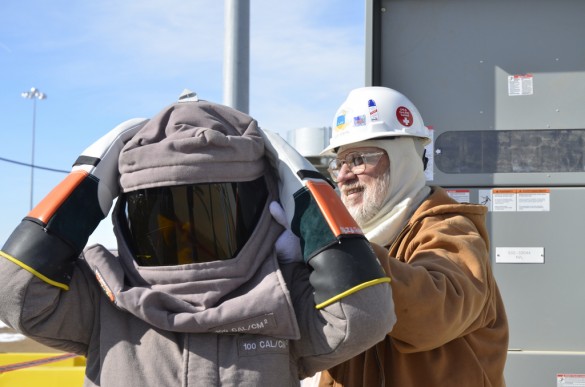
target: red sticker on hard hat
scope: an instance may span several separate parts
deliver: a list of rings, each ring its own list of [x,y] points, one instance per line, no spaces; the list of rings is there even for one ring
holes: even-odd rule
[[[403,125],[407,127],[411,126],[413,123],[413,116],[409,109],[403,106],[401,106],[397,108],[396,113],[397,120]]]

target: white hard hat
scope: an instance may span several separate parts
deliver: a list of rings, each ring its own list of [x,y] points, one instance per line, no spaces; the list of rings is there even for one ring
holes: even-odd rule
[[[376,138],[400,136],[418,137],[430,142],[429,129],[425,126],[420,114],[411,101],[402,94],[392,89],[384,87],[363,87],[351,91],[336,113],[332,125],[332,135],[329,146],[320,153],[323,155],[335,153],[337,148],[346,145]]]

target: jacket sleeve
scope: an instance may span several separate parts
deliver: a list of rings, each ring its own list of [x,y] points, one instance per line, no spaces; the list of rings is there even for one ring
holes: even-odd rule
[[[0,319],[15,330],[40,343],[61,350],[85,355],[94,323],[95,309],[97,293],[94,284],[90,283],[83,261],[78,261],[73,272],[70,289],[66,291],[57,287],[50,285],[7,259],[0,257]]]
[[[488,246],[471,221],[464,216],[448,216],[427,218],[420,227],[412,232],[415,236],[402,249],[398,259],[389,257],[381,263],[392,278],[392,286],[397,318],[397,322],[390,334],[397,349],[405,353],[431,350],[481,327],[495,317],[495,306],[487,302],[494,287],[489,258]]]
[[[301,333],[301,339],[291,343],[293,355],[298,361],[299,377],[303,378],[311,376],[320,371],[342,362],[362,352],[383,339],[396,321],[392,299],[392,292],[388,283],[383,283],[365,288],[321,309],[316,309],[313,299],[313,290],[309,282],[309,269],[302,264],[283,265],[282,272],[289,286]]]

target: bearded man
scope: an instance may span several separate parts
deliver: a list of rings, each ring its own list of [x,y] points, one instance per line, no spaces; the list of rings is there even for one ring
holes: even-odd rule
[[[356,357],[322,373],[319,382],[319,386],[362,386],[427,387],[472,386],[505,387],[504,373],[509,335],[506,313],[490,264],[490,245],[485,224],[486,208],[480,205],[455,202],[441,187],[427,186],[424,171],[426,164],[425,147],[429,142],[429,134],[416,107],[402,93],[383,87],[366,87],[351,91],[335,115],[331,143],[321,154],[334,156],[329,168],[332,179],[337,183],[343,202],[372,244],[391,282],[397,321],[382,341]]]

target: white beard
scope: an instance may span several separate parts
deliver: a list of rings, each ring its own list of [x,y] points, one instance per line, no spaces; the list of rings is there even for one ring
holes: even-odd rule
[[[352,184],[354,190],[362,190],[363,196],[357,201],[352,200],[353,195],[348,196],[343,193],[352,192],[350,187],[344,186],[341,197],[348,210],[362,230],[369,241],[384,246],[390,245],[408,222],[410,217],[416,209],[429,194],[430,188],[426,186],[426,180],[421,159],[422,153],[418,153],[414,138],[403,136],[390,140],[382,139],[365,141],[351,145],[355,147],[376,147],[385,150],[389,158],[389,167],[384,175],[380,175],[376,181],[371,181],[370,185],[361,185],[358,180]]]
[[[345,202],[343,195],[342,200],[350,213],[360,227],[362,227],[380,211],[386,200],[390,187],[390,169],[388,168],[379,178],[377,184],[373,184],[373,186],[364,186],[363,195],[361,203],[355,205]]]

